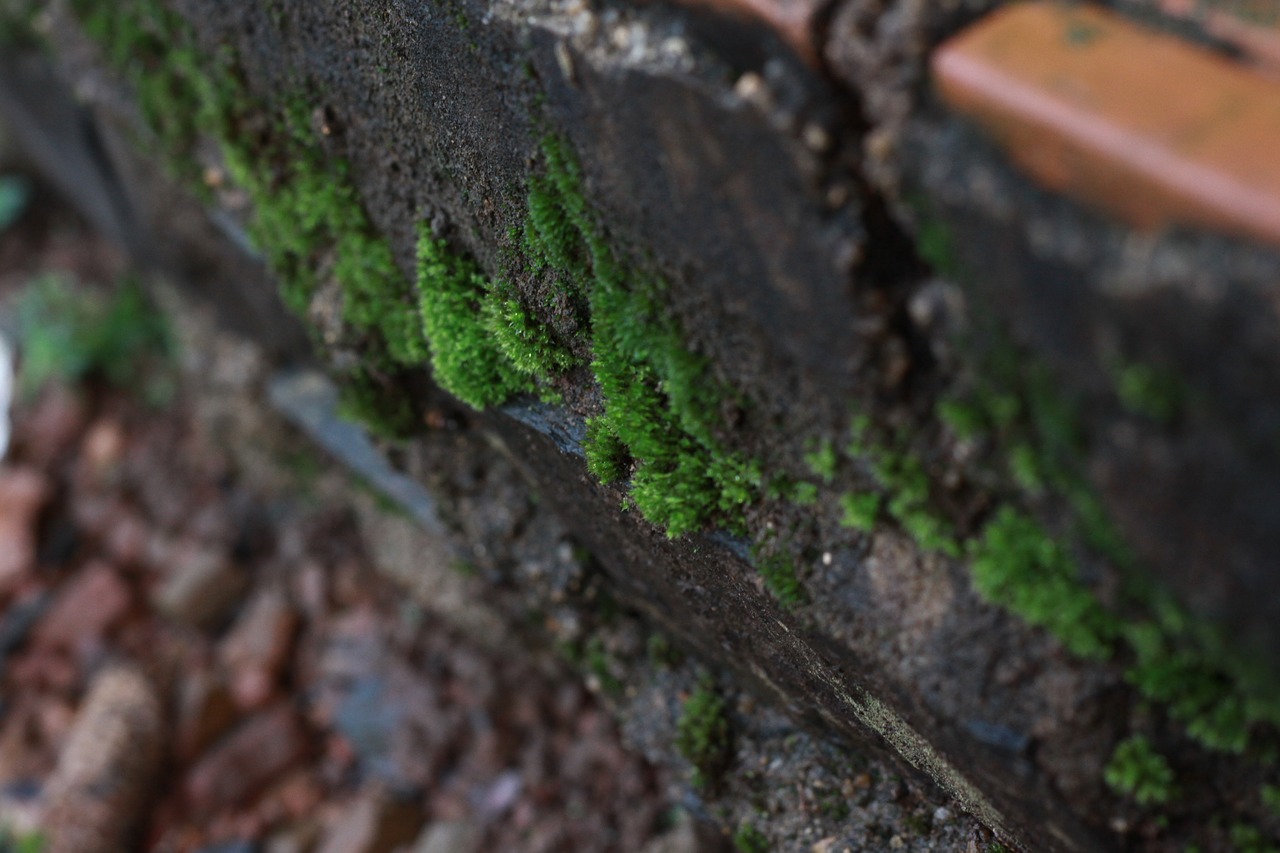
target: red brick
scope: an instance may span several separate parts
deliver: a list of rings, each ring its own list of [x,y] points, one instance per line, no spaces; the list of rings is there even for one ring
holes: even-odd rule
[[[102,562],[93,562],[86,566],[59,591],[49,610],[36,626],[33,637],[36,643],[45,646],[76,650],[93,645],[104,637],[108,630],[122,620],[131,606],[133,597],[128,585],[110,565]]]
[[[307,747],[305,734],[298,716],[286,702],[253,717],[215,746],[188,774],[185,783],[185,792],[193,814],[207,816],[225,807],[242,804],[305,756]]]
[[[1203,226],[1280,244],[1280,85],[1239,65],[1174,37],[1146,30],[1095,6],[1043,1],[1009,4],[953,38],[934,55],[933,69],[938,89],[950,106],[974,119],[1006,147],[1014,160],[1049,187],[1094,203],[1138,227],[1152,230],[1174,223]]]
[[[288,600],[279,592],[271,590],[259,594],[250,602],[220,646],[220,659],[230,673],[232,691],[237,703],[244,708],[261,707],[272,695],[281,672],[287,662],[298,623],[298,617]]]
[[[50,493],[49,483],[42,474],[32,469],[0,468],[0,596],[14,591],[29,572],[33,569],[36,555],[36,520]]]

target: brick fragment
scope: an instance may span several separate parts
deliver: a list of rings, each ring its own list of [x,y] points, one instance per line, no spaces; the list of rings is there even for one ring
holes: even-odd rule
[[[1100,206],[1137,227],[1152,230],[1175,223],[1203,226],[1280,245],[1280,85],[1237,64],[1176,38],[1141,28],[1113,13],[1088,5],[1041,0],[1006,5],[941,46],[931,63],[938,90],[949,105],[978,122],[1006,147],[1015,161],[1046,185]]]
[[[281,703],[256,715],[220,742],[195,765],[186,778],[185,792],[193,814],[207,817],[222,808],[242,804],[305,756],[307,743],[299,717],[286,702]]]
[[[119,623],[127,613],[132,604],[133,596],[128,586],[112,566],[95,561],[84,568],[59,591],[50,608],[34,630],[34,642],[39,645],[77,651],[90,647],[101,641],[111,627]]]

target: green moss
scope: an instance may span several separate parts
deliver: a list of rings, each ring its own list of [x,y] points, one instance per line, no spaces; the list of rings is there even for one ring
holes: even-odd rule
[[[888,493],[886,510],[916,541],[920,547],[950,556],[959,556],[960,548],[951,525],[930,507],[929,480],[919,459],[909,453],[883,450],[872,453],[872,465],[875,477]]]
[[[790,607],[803,603],[806,598],[803,586],[798,579],[795,562],[789,556],[782,554],[775,554],[758,561],[759,571],[767,587],[781,604]]]
[[[828,483],[834,478],[838,461],[838,455],[834,445],[829,441],[825,440],[818,443],[816,447],[805,454],[805,461],[812,473]]]
[[[881,495],[874,493],[866,493],[858,494],[848,493],[841,496],[840,503],[843,512],[840,524],[869,534],[874,528],[881,509],[882,502]]]
[[[680,719],[677,724],[676,749],[694,768],[693,783],[699,787],[705,787],[715,781],[725,768],[731,756],[731,733],[724,702],[710,678],[704,678],[696,689],[683,703]]]
[[[530,377],[551,377],[563,373],[576,365],[576,360],[569,350],[556,341],[547,327],[533,320],[520,301],[513,288],[502,283],[494,285],[494,295],[484,302],[485,323],[502,353],[518,372]]]
[[[626,477],[629,460],[627,445],[613,432],[610,421],[601,417],[593,417],[586,420],[587,432],[585,448],[588,470],[605,484],[621,481]]]
[[[1280,849],[1277,845],[1268,840],[1257,827],[1243,823],[1236,823],[1230,827],[1230,837],[1234,853],[1277,853]]]
[[[1259,789],[1259,796],[1264,806],[1274,815],[1280,816],[1280,785],[1266,784]]]
[[[1186,386],[1180,377],[1171,372],[1162,370],[1148,364],[1130,363],[1113,367],[1113,375],[1116,393],[1122,405],[1128,410],[1162,424],[1173,422],[1182,410],[1186,399]]]
[[[1081,583],[1074,563],[1059,543],[1047,534],[1037,521],[1007,505],[999,511],[969,548],[974,586],[983,597],[1016,613],[1032,624],[1048,628],[1073,652],[1087,658],[1109,658],[1113,652],[1118,626]]]
[[[204,56],[184,20],[158,0],[133,0],[110,4],[96,0],[75,0],[73,8],[87,31],[136,94],[141,114],[155,139],[140,141],[149,152],[158,149],[172,172],[205,198],[210,198],[195,152],[202,138],[218,144],[230,183],[244,191],[253,203],[247,230],[279,281],[284,302],[298,314],[305,313],[322,281],[334,281],[339,286],[342,322],[363,335],[361,368],[346,380],[346,408],[383,433],[401,433],[413,420],[407,404],[375,400],[375,383],[370,382],[371,371],[390,376],[399,367],[423,363],[428,354],[411,288],[395,263],[390,247],[375,231],[350,180],[346,162],[328,155],[310,125],[310,100],[301,92],[287,93],[272,104],[249,94],[230,49]]]
[[[1010,450],[1004,462],[1012,482],[1030,496],[1056,495],[1072,516],[1071,536],[1059,542],[1029,516],[1009,505],[997,510],[977,539],[968,544],[975,586],[987,599],[1054,633],[1070,650],[1088,657],[1107,657],[1124,648],[1132,658],[1127,677],[1144,697],[1160,704],[1185,726],[1189,735],[1210,749],[1237,753],[1247,748],[1251,724],[1258,721],[1280,722],[1280,697],[1270,676],[1231,650],[1200,622],[1189,617],[1168,594],[1138,572],[1134,558],[1081,472],[1084,440],[1077,415],[1048,370],[987,330],[984,335],[989,348],[981,369],[986,383],[945,409],[970,432],[990,435]],[[1110,560],[1127,577],[1124,599],[1112,610],[1105,609],[1081,579],[1072,552],[1065,543],[1074,539]]]
[[[406,395],[400,393],[390,376],[382,375],[366,366],[360,366],[346,372],[341,378],[340,385],[339,412],[345,419],[361,423],[374,434],[387,440],[400,440],[411,436],[418,428],[419,422],[414,409]]]
[[[758,463],[726,450],[716,436],[720,406],[727,392],[710,379],[707,362],[687,349],[677,324],[661,307],[660,296],[666,285],[659,279],[628,269],[603,235],[582,193],[580,167],[563,141],[551,135],[541,142],[547,176],[530,180],[527,222],[522,239],[533,268],[550,277],[571,297],[584,298],[589,306],[593,370],[606,404],[587,449],[590,464],[608,476],[620,473],[614,461],[625,457],[633,461],[629,497],[645,517],[677,536],[718,522],[736,526],[742,507],[758,497],[763,481]]]
[[[1026,444],[1018,444],[1010,449],[1008,459],[1009,469],[1015,483],[1025,492],[1033,496],[1042,494],[1046,488],[1045,476],[1041,469],[1040,460],[1033,448]]]
[[[441,386],[471,406],[481,409],[504,401],[513,395],[531,389],[530,377],[520,371],[499,345],[489,322],[494,315],[483,308],[493,289],[474,263],[451,252],[443,240],[436,239],[426,224],[421,227],[418,245],[418,285],[422,323],[427,338],[434,377]]]
[[[50,273],[31,282],[22,293],[17,306],[18,329],[22,344],[20,390],[29,397],[50,381],[75,382],[90,379],[103,381],[114,387],[139,391],[149,403],[166,403],[173,389],[170,369],[175,346],[163,316],[154,308],[135,279],[126,278],[109,294],[74,285],[66,279]]]
[[[819,495],[818,486],[813,483],[804,481],[800,481],[792,484],[789,494],[789,499],[794,503],[801,506],[810,506],[817,502]]]
[[[613,661],[605,648],[602,640],[597,636],[593,636],[587,643],[584,650],[584,662],[588,670],[595,678],[601,689],[606,693],[613,696],[620,696],[623,690],[623,684],[614,673]]]
[[[46,840],[44,835],[39,832],[21,832],[15,831],[6,826],[0,824],[0,853],[41,853],[46,847]]]
[[[958,437],[966,439],[975,438],[987,429],[987,421],[984,412],[974,405],[956,400],[943,400],[936,405],[936,412],[939,420],[948,426]]]
[[[1166,760],[1157,752],[1147,739],[1140,735],[1134,735],[1121,742],[1116,748],[1104,772],[1104,780],[1114,790],[1132,798],[1142,805],[1167,803],[1175,794],[1174,775]]]
[[[753,825],[748,823],[742,823],[733,835],[733,844],[738,853],[766,853],[771,849],[767,837]]]

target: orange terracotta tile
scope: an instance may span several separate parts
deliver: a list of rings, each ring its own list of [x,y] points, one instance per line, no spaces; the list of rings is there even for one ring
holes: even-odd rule
[[[1014,160],[1051,188],[1093,202],[1140,228],[1157,228],[1174,222],[1204,226],[1280,244],[1280,84],[1181,40],[1141,28],[1114,14],[1091,6],[1044,1],[1009,4],[942,45],[932,60],[936,87],[949,105],[980,123],[1007,148]]]

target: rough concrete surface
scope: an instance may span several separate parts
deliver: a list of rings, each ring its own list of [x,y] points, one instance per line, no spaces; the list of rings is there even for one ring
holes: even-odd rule
[[[401,272],[412,274],[420,227],[514,291],[522,308],[579,360],[552,382],[558,403],[469,413],[429,388],[425,362],[377,375],[380,392],[411,407],[416,433],[391,458],[439,496],[485,567],[489,546],[527,523],[507,485],[522,476],[601,564],[613,596],[821,736],[895,755],[955,800],[943,812],[968,811],[1008,845],[1033,850],[1239,848],[1280,829],[1261,792],[1280,778],[1263,707],[1280,668],[1273,558],[1280,550],[1275,249],[1187,229],[1141,234],[1027,180],[995,145],[933,97],[928,61],[938,43],[998,3],[846,0],[812,14],[813,55],[795,51],[797,30],[771,31],[772,12],[740,16],[719,6],[566,2],[273,2],[250,6],[173,0],[202,56],[233,55],[238,82],[266,109],[302,97],[317,151],[343,161],[374,231],[386,238]],[[554,167],[547,138],[574,152],[580,191],[630,282],[661,280],[659,309],[645,322],[668,324],[722,394],[711,431],[717,444],[758,462],[765,475],[753,498],[712,516],[704,531],[673,538],[641,517],[624,488],[587,472],[577,438],[609,402],[590,372],[589,320],[524,251],[531,188]],[[132,93],[83,28],[83,3],[54,3],[34,21],[75,92],[138,221],[87,204],[146,244],[202,206],[157,199],[154,138],[139,134]],[[1071,565],[1070,581],[1030,607],[974,581],[985,543],[1007,518],[1030,518],[1056,542],[1011,551],[1014,568]],[[304,357],[260,273],[211,274],[203,291],[286,358]],[[321,360],[340,374],[372,356],[368,337],[334,319],[332,288],[319,287],[306,307]],[[1118,745],[1133,737],[1154,745],[1175,779],[1155,796],[1115,768]],[[229,188],[202,203],[225,228],[211,255],[254,266],[235,245],[249,206]],[[993,401],[987,433],[974,438],[939,413],[970,396]],[[1197,719],[1245,715],[1246,740],[1196,736]],[[850,519],[843,498],[883,490],[869,524]],[[503,566],[507,583],[565,570],[553,563]],[[805,849],[780,817],[759,827],[786,849]],[[1082,590],[1111,616],[1063,618]],[[217,146],[195,146],[207,174],[220,175]],[[269,125],[241,119],[236,138],[251,143]],[[1237,669],[1256,679],[1247,699],[1232,698]],[[1099,653],[1071,632],[1097,630],[1107,648]],[[1147,24],[1185,33],[1185,24],[1147,15]],[[780,564],[791,566],[792,587],[768,578]],[[1183,613],[1209,620],[1201,633]]]

